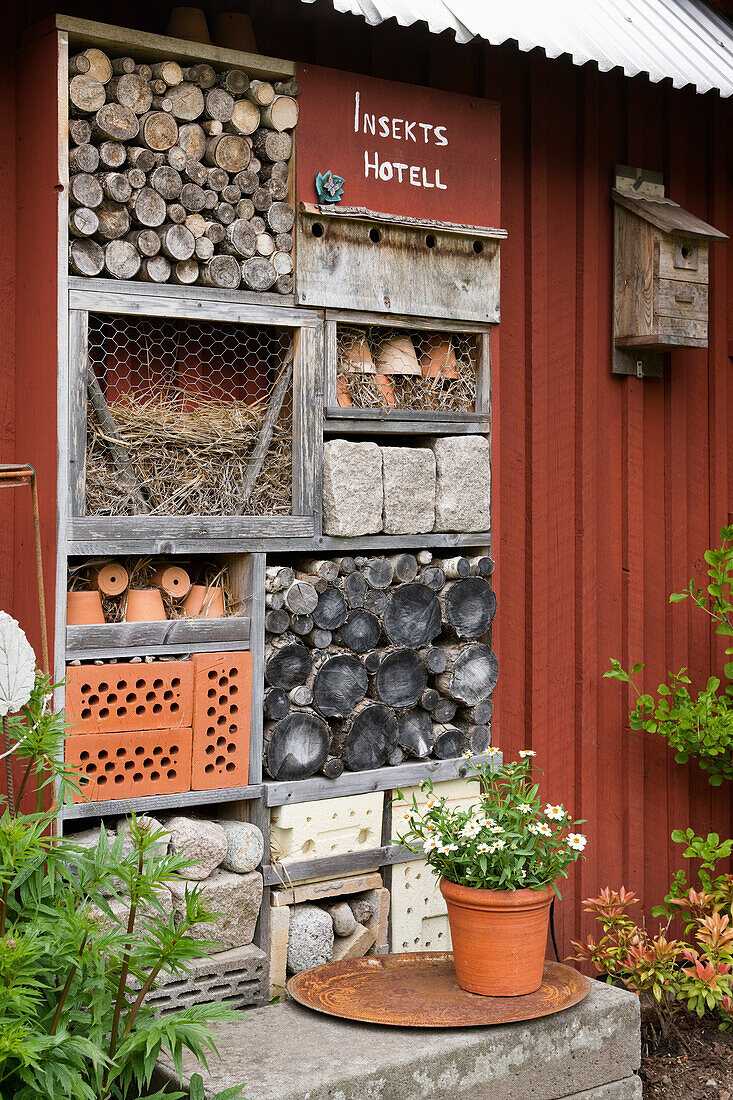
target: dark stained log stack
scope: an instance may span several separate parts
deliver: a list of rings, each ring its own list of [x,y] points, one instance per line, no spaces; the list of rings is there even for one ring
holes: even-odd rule
[[[76,274],[187,284],[195,282],[211,287],[291,294],[293,286],[292,236],[295,214],[289,200],[288,174],[298,113],[298,82],[285,82],[278,93],[268,81],[251,80],[243,70],[218,71],[204,63],[183,68],[173,60],[147,65],[128,57],[110,58],[100,49],[88,49],[69,60],[69,152],[71,221],[70,268]],[[135,227],[160,228],[164,234],[183,223],[196,239],[187,255],[173,255],[164,248],[154,263],[146,262],[158,254],[143,250],[131,234],[122,247],[108,248],[108,242],[119,240],[118,226],[131,223]],[[191,215],[205,215],[199,227],[189,223]],[[208,232],[206,221],[211,221],[221,234]],[[104,202],[103,219],[93,215]],[[87,237],[89,246],[77,247]]]
[[[345,768],[354,772],[397,765],[408,760],[453,759],[468,751],[480,755],[491,745],[492,698],[498,663],[486,640],[497,606],[489,579],[494,565],[486,555],[435,560],[429,550],[383,556],[358,555],[331,559],[298,559],[290,565],[270,565],[266,571],[266,770],[273,778],[288,779],[320,774],[334,778]],[[329,734],[324,748],[324,726]]]

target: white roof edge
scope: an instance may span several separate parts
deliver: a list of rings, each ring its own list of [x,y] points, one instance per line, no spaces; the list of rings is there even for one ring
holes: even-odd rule
[[[676,89],[692,85],[701,94],[716,90],[724,97],[733,96],[733,24],[702,0],[554,0],[550,3],[545,0],[471,0],[332,0],[333,8],[340,13],[359,15],[373,26],[392,18],[405,27],[422,20],[433,34],[450,30],[461,45],[479,37],[496,46],[513,39],[524,53],[540,46],[551,59],[567,53],[578,66],[594,61],[602,72],[619,66],[629,78],[645,73],[653,83],[669,78]]]

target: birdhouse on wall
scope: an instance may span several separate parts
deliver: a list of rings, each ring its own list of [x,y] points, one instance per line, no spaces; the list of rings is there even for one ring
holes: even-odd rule
[[[725,235],[666,197],[661,174],[621,166],[616,171],[614,202],[614,280],[612,369],[614,373],[633,374],[639,377],[662,375],[663,352],[679,347],[708,347],[708,289],[709,277],[708,242],[728,240]]]

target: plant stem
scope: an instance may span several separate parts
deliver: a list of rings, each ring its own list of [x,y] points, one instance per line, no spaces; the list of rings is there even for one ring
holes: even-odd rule
[[[138,882],[135,888],[131,893],[131,902],[127,930],[127,945],[123,957],[122,966],[119,979],[112,1024],[109,1055],[111,1063],[117,1046],[119,1024],[125,992],[131,956],[131,945],[130,941],[134,928],[138,902]],[[138,875],[141,880],[143,872],[143,853],[141,848],[138,853]],[[103,1092],[111,1069],[111,1065],[106,1072],[103,1087]]]
[[[15,812],[17,815],[20,811],[21,802],[23,794],[34,764],[34,760],[32,758],[28,763],[24,772],[18,792],[15,801]]]
[[[3,887],[2,896],[0,902],[0,936],[5,936],[6,926],[7,902],[9,887],[9,883],[5,883]]]
[[[13,779],[12,770],[12,758],[10,754],[10,733],[9,720],[7,714],[2,717],[3,739],[3,748],[5,755],[5,763],[8,809],[15,804]]]
[[[78,969],[78,963],[74,963],[71,968],[59,999],[50,1028],[49,1034],[54,1035],[58,1025],[64,1005],[69,993],[73,979]],[[79,952],[79,956],[81,957],[87,942],[88,937],[88,933],[84,935]]]

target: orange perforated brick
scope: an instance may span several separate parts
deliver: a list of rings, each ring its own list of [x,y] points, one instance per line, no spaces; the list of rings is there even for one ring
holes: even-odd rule
[[[193,726],[193,661],[177,661],[133,664],[127,663],[67,667],[66,712],[73,725],[69,735],[150,730],[165,730]]]
[[[231,653],[201,654],[194,656],[194,718],[193,723],[192,790],[204,790],[248,785],[249,774],[250,725],[252,680],[252,655],[248,651]]]
[[[192,741],[192,728],[181,728],[141,732],[98,734],[84,734],[67,738],[65,745],[66,763],[77,769],[81,777],[81,793],[74,793],[74,801],[99,801],[150,795],[184,792],[190,790]]]

